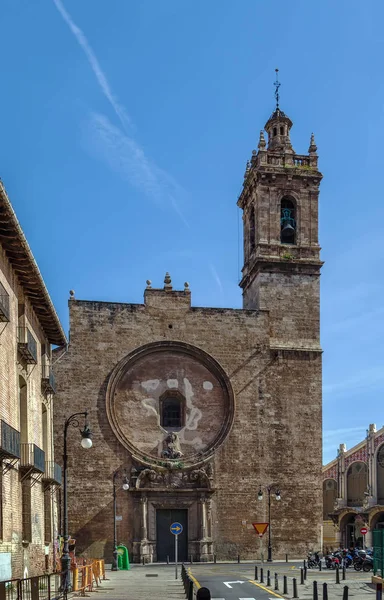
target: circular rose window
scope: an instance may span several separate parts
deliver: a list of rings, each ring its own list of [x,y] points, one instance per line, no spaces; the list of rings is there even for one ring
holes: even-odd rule
[[[119,440],[135,457],[144,462],[180,461],[184,464],[194,464],[205,459],[223,442],[232,425],[234,409],[233,394],[229,380],[220,365],[208,354],[190,345],[178,342],[160,342],[140,347],[121,361],[112,372],[107,391],[107,414],[113,430]]]

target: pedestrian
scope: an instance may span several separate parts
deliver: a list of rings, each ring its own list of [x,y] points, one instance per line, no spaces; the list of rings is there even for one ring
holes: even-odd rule
[[[211,600],[211,594],[209,589],[205,587],[201,587],[197,592],[196,596],[196,600]]]

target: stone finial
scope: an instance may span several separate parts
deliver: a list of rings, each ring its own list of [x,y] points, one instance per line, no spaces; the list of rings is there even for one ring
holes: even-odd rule
[[[171,278],[169,272],[166,272],[164,280],[164,289],[167,290],[172,290]]]
[[[147,289],[151,289],[151,282],[152,284],[151,280],[147,279],[149,280],[146,280],[147,287],[145,288]]]
[[[74,299],[75,297],[75,291],[71,289],[71,290],[69,291],[70,299]]]
[[[261,130],[260,133],[259,141],[258,146],[259,150],[264,150],[266,147],[266,141],[265,139],[263,130]]]
[[[308,149],[309,154],[316,154],[317,150],[317,146],[316,146],[314,134],[312,132],[311,136],[309,150]]]
[[[369,427],[369,432],[371,433],[375,433],[377,431],[376,426],[376,424],[370,424]]]
[[[244,178],[245,180],[248,176],[250,172],[250,161],[247,161],[246,166],[245,172],[244,174]]]
[[[345,443],[341,443],[339,447],[339,453],[342,454],[346,452],[346,445]]]
[[[184,292],[190,292],[189,284],[190,283],[186,282],[184,284]]]

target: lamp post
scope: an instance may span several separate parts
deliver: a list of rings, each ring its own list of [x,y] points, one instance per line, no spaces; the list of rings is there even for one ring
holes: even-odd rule
[[[64,600],[66,600],[70,586],[70,564],[71,560],[69,554],[68,514],[67,495],[67,464],[68,460],[67,447],[67,436],[69,424],[76,428],[80,428],[79,418],[84,416],[84,428],[80,430],[81,436],[81,445],[84,449],[88,449],[92,447],[91,431],[88,425],[87,419],[88,411],[73,414],[66,419],[64,427],[63,465],[63,534],[64,540],[63,551],[61,561],[62,580],[61,585]]]
[[[119,569],[117,558],[117,538],[116,515],[116,484],[117,478],[121,475],[120,471],[116,471],[113,475],[113,553],[112,566],[111,571],[118,571]],[[122,477],[123,482],[121,486],[125,492],[129,489],[129,484],[127,475],[125,471]]]
[[[117,540],[117,536],[116,513],[116,484],[117,478],[122,474],[117,470],[113,475],[113,507],[114,527],[113,554],[113,558],[111,570],[116,572],[118,569],[118,563]],[[122,477],[122,488],[125,492],[129,489],[129,485],[128,478],[125,471]]]
[[[272,554],[271,533],[271,493],[273,492],[277,501],[280,501],[281,499],[279,488],[276,484],[271,484],[265,487],[268,494],[268,555],[267,562],[272,562]],[[263,492],[260,486],[258,494],[258,500],[261,501],[263,500]]]

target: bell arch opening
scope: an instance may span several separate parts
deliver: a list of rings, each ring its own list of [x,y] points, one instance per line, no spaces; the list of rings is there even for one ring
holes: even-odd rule
[[[296,230],[297,226],[296,213],[296,209],[295,204],[292,199],[288,197],[284,197],[281,201],[280,206],[280,240],[282,244],[288,244],[292,245],[296,243]]]

